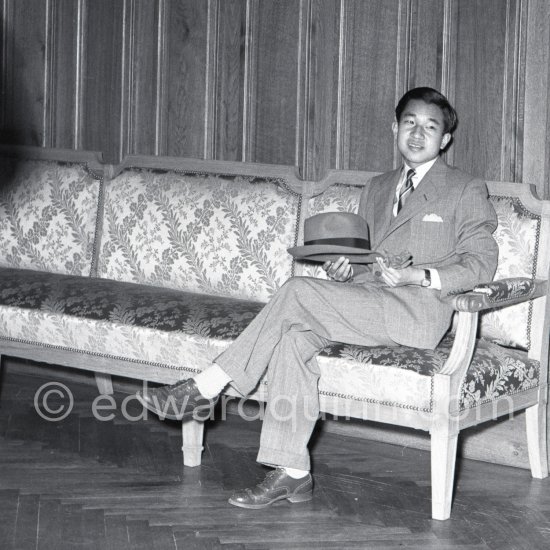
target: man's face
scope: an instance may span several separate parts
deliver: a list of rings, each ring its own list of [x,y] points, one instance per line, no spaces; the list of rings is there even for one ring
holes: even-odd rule
[[[397,141],[398,148],[406,163],[412,168],[416,167],[437,157],[441,149],[445,148],[451,138],[450,133],[444,133],[444,123],[443,112],[438,106],[419,100],[411,100],[407,104],[399,122],[394,122],[392,128]]]

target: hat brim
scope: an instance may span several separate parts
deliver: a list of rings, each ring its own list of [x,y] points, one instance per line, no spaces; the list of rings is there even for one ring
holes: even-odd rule
[[[365,249],[333,245],[305,245],[289,248],[288,252],[296,259],[304,260],[314,262],[334,261],[343,256],[348,257],[351,263],[363,264],[375,262],[377,257],[381,257],[380,253]]]

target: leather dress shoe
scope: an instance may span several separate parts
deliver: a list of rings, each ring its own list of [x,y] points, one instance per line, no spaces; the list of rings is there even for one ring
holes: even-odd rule
[[[231,497],[228,502],[233,505],[244,508],[251,509],[260,509],[265,508],[277,501],[285,499],[292,503],[305,502],[312,499],[313,480],[311,474],[297,480],[286,474],[284,468],[277,468],[266,475],[264,481],[254,487],[235,492]]]
[[[170,385],[167,385],[156,388],[149,388],[146,390],[137,392],[136,397],[141,402],[144,407],[158,415],[161,419],[168,418],[174,420],[181,420],[187,417],[193,417],[198,420],[206,420],[210,415],[219,398],[219,395],[212,399],[205,398],[200,392],[193,378]]]

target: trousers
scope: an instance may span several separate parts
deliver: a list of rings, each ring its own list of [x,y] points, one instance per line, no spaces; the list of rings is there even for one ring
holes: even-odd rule
[[[293,277],[286,282],[227,350],[214,360],[232,379],[232,384],[243,396],[253,391],[266,370],[268,399],[263,420],[257,460],[263,464],[309,470],[311,466],[308,444],[320,412],[318,389],[320,371],[316,357],[321,350],[332,342],[371,346],[380,345],[395,345],[388,335],[385,326],[381,289],[374,283],[344,283],[306,277]]]

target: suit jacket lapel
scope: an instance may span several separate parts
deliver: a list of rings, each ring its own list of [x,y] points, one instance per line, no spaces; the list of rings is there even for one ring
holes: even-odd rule
[[[387,174],[387,178],[381,182],[378,190],[374,197],[374,212],[378,214],[375,217],[374,223],[376,224],[375,230],[371,232],[373,236],[378,236],[377,242],[380,242],[386,234],[393,220],[393,204],[397,185],[401,176],[402,169],[400,168]],[[377,246],[378,243],[371,242],[371,246]]]
[[[446,182],[447,165],[439,158],[422,180],[419,185],[410,196],[403,208],[396,217],[393,216],[391,204],[387,211],[390,215],[389,222],[385,227],[382,238],[382,241],[391,233],[408,221],[424,208],[427,203],[437,198]],[[395,192],[395,185],[392,191],[392,199]]]

